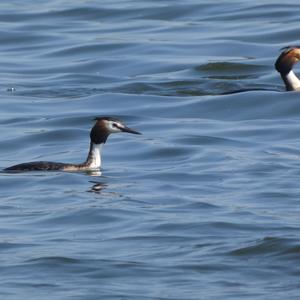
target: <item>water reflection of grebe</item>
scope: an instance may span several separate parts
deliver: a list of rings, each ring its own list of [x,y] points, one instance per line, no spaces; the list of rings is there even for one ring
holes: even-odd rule
[[[93,184],[89,191],[90,192],[101,193],[101,192],[103,189],[107,188],[108,185],[105,183],[94,181],[88,181],[91,182]]]

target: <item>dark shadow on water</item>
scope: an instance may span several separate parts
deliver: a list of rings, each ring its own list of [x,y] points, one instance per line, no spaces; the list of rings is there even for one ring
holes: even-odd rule
[[[255,91],[261,91],[278,92],[282,92],[282,90],[281,89],[277,89],[261,88],[251,88],[247,89],[242,89],[221,93],[218,95],[227,95],[241,93]]]

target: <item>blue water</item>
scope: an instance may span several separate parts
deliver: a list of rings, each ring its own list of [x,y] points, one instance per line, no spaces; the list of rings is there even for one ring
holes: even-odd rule
[[[109,299],[299,299],[300,251],[300,95],[295,92],[285,92],[283,84],[273,65],[281,47],[299,43],[300,5],[297,1],[244,1],[240,0],[206,1],[149,0],[95,1],[66,0],[32,1],[13,0],[0,2],[0,107],[0,168],[25,161],[44,160],[64,162],[80,162],[85,160],[88,151],[89,133],[95,115],[115,115],[144,135],[140,136],[125,134],[111,136],[104,148],[102,177],[83,173],[41,172],[10,174],[1,172],[0,232],[0,299],[74,299],[78,300]]]

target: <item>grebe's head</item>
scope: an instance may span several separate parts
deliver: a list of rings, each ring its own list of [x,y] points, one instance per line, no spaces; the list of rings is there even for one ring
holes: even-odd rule
[[[278,58],[275,63],[275,67],[278,72],[284,75],[288,74],[291,70],[293,67],[293,65],[300,61],[300,46],[288,46],[281,49],[282,50],[283,50]]]
[[[142,134],[128,127],[120,120],[116,118],[112,117],[97,117],[95,118],[96,122],[94,126],[91,131],[90,136],[92,142],[96,144],[98,144],[105,143],[109,135],[113,133],[126,132],[134,134]]]

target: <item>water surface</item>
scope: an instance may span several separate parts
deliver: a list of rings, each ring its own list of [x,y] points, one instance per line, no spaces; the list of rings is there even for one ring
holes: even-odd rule
[[[298,93],[286,92],[273,65],[281,47],[299,43],[300,5],[295,1],[219,1],[217,5],[209,1],[129,1],[14,1],[0,3],[0,20],[1,24],[0,63],[1,67],[0,164],[2,168],[21,162],[39,160],[78,162],[85,160],[89,141],[88,134],[96,115],[111,115],[119,117],[132,127],[142,132],[142,136],[121,134],[110,137],[103,153],[103,177],[82,173],[42,172],[10,174],[1,172],[0,233],[0,295],[6,299],[184,299],[299,299],[300,224],[299,219],[300,138],[300,102]]]

